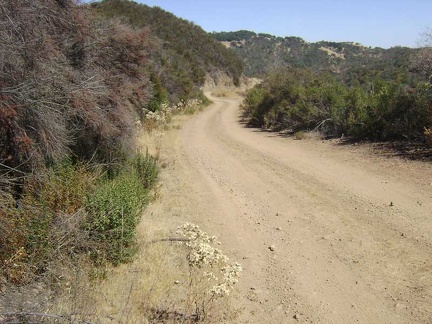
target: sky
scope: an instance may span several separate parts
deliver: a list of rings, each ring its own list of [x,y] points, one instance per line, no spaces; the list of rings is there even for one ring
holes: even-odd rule
[[[298,36],[309,42],[314,42],[323,40],[336,42],[343,41],[358,42],[366,46],[389,48],[395,46],[418,47],[422,35],[428,28],[432,28],[432,0],[293,0],[269,0],[265,1],[249,0],[138,0],[138,2],[151,6],[157,6],[174,14],[179,17],[193,22],[209,32],[248,30],[258,33],[266,33],[281,37],[292,36]]]

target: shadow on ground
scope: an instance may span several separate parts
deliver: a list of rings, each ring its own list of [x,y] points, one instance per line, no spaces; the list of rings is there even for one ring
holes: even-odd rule
[[[328,137],[324,139],[335,141],[334,144],[340,146],[362,146],[371,148],[373,153],[388,157],[395,157],[417,161],[432,162],[432,147],[428,147],[424,143],[418,142],[401,141],[383,142],[375,142],[361,141],[348,138],[342,139],[337,139],[334,137]],[[249,122],[248,118],[243,115],[239,115],[238,121],[243,127],[253,129],[254,132],[262,132],[269,133],[271,137],[293,137],[293,133],[281,132],[273,132],[253,125]]]
[[[385,142],[374,142],[356,141],[348,139],[340,140],[336,145],[347,146],[355,146],[359,145],[366,146],[370,147],[374,153],[379,154],[383,156],[390,157],[395,157],[417,161],[432,162],[432,147],[427,147],[424,143],[416,142],[401,141]]]

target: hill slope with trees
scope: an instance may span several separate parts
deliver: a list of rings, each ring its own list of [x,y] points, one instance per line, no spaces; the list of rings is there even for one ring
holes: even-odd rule
[[[230,32],[210,33],[217,40],[223,42],[243,59],[245,63],[245,75],[250,76],[261,76],[274,69],[286,66],[294,68],[307,68],[317,71],[329,71],[350,84],[365,83],[377,77],[389,80],[397,79],[405,83],[413,83],[416,75],[410,71],[410,57],[419,50],[403,47],[396,47],[388,49],[366,47],[354,42],[332,42],[324,41],[313,43],[309,43],[298,37],[278,37],[267,34],[258,33],[242,30],[243,31]]]
[[[430,47],[415,49],[396,47],[388,49],[376,48],[367,48],[356,43],[342,43],[328,42],[308,43],[299,38],[291,37],[282,38],[261,34],[253,35],[242,32],[212,34],[217,40],[232,40],[228,46],[244,57],[248,74],[252,75],[257,74],[262,76],[263,82],[248,92],[243,106],[245,115],[249,118],[250,124],[272,130],[296,133],[308,130],[318,130],[325,136],[348,136],[354,139],[365,139],[375,141],[402,140],[431,143],[432,111],[432,90],[430,80]]]
[[[136,28],[146,28],[159,39],[158,48],[152,55],[153,64],[151,74],[155,82],[163,86],[172,100],[189,97],[191,93],[196,93],[204,83],[206,75],[216,79],[218,71],[228,75],[235,85],[239,85],[239,80],[243,72],[243,62],[235,53],[227,49],[223,45],[216,41],[200,27],[189,21],[179,18],[168,12],[158,7],[151,7],[131,1],[117,0],[104,0],[98,3],[91,5],[107,17],[119,19]]]

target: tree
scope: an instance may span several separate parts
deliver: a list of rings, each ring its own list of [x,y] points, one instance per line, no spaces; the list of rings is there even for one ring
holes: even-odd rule
[[[423,34],[419,44],[421,48],[417,55],[414,56],[413,61],[413,67],[417,70],[423,75],[428,78],[429,82],[432,83],[432,28],[427,28]]]

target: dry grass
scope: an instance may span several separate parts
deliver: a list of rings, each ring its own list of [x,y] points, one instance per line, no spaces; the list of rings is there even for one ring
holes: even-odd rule
[[[297,140],[323,140],[324,138],[322,134],[316,131],[298,131],[293,134],[292,133],[292,137]],[[284,132],[280,132],[281,136],[282,135],[286,134]]]
[[[240,88],[230,87],[225,87],[221,88],[218,88],[212,89],[211,94],[211,96],[215,97],[224,98],[232,98],[237,97],[239,96],[241,92],[239,89]]]
[[[240,96],[242,97],[246,95],[246,91],[250,89],[257,84],[261,83],[261,79],[243,77],[240,82],[240,86],[228,85],[229,84],[211,86],[205,87],[204,92],[214,97],[225,98],[235,98]]]
[[[75,273],[71,271],[64,275],[70,282],[65,294],[49,307],[49,314],[82,314],[74,320],[86,320],[99,323],[194,323],[201,322],[210,323],[235,322],[236,312],[230,307],[230,298],[220,298],[209,301],[205,292],[211,290],[211,283],[198,271],[191,271],[186,260],[185,249],[174,242],[159,242],[147,244],[151,241],[176,235],[163,228],[169,224],[158,222],[154,219],[141,222],[141,235],[139,239],[141,249],[133,262],[109,269],[106,274],[107,280],[93,279],[89,276],[89,268]]]

